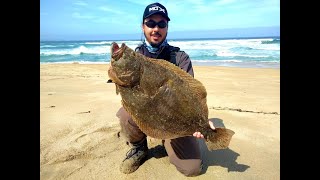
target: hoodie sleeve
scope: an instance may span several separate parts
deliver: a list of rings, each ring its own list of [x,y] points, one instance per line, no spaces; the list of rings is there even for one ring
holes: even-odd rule
[[[183,51],[180,51],[176,53],[176,62],[179,67],[184,70],[188,73],[194,77],[194,75],[191,59],[190,59],[188,54]]]

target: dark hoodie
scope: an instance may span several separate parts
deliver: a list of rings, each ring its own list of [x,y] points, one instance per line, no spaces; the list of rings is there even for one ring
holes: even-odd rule
[[[194,77],[194,74],[192,64],[188,54],[183,51],[180,51],[180,48],[169,45],[160,47],[160,49],[155,53],[150,53],[146,47],[142,44],[141,44],[134,50],[148,57],[156,59],[163,59],[168,61],[176,65],[187,72]]]

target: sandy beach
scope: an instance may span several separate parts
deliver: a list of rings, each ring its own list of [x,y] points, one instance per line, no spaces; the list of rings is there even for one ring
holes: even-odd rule
[[[175,166],[169,163],[168,157],[161,154],[160,140],[148,138],[150,154],[148,160],[135,172],[131,174],[122,174],[119,169],[119,165],[130,148],[121,137],[116,136],[120,129],[119,121],[115,114],[121,106],[121,96],[116,94],[115,85],[111,83],[106,83],[109,78],[107,72],[109,64],[40,64],[40,178],[44,180],[59,179],[77,180],[82,179],[104,180],[109,179],[202,179],[245,180],[255,179],[264,180],[275,180],[280,179],[280,69],[248,68],[219,67],[209,66],[194,66],[195,78],[202,82],[207,91],[207,103],[209,110],[209,119],[213,121],[216,127],[227,127],[235,132],[228,149],[209,152],[203,141],[199,139],[204,165],[201,175],[194,177],[186,177],[176,170]]]

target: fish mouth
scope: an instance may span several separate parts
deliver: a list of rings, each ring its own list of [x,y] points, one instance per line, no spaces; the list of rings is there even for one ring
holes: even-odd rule
[[[114,59],[116,61],[122,57],[122,55],[125,49],[125,45],[123,42],[120,48],[119,45],[115,42],[113,42],[111,46],[111,55],[112,59]]]
[[[122,43],[121,47],[115,42],[114,41],[111,45],[111,64],[108,71],[108,75],[112,82],[114,82],[116,84],[121,86],[125,86],[126,84],[126,83],[119,79],[119,78],[113,69],[113,62],[118,61],[122,56],[126,47],[124,43]]]

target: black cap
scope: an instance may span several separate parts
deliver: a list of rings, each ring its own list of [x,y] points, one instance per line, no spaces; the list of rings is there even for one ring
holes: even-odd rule
[[[158,3],[153,3],[149,5],[145,8],[145,10],[143,16],[143,20],[148,17],[155,14],[159,14],[166,18],[168,22],[169,20],[170,22],[170,18],[168,17],[168,13],[166,9],[162,4]]]

